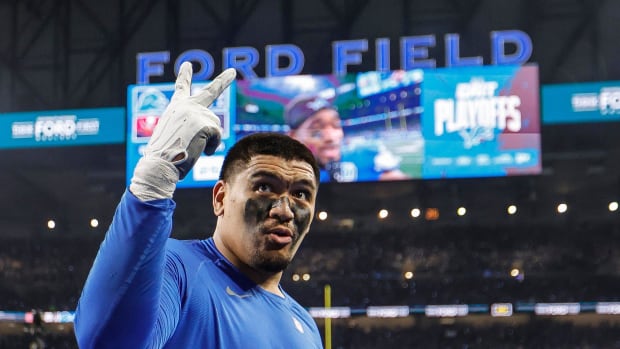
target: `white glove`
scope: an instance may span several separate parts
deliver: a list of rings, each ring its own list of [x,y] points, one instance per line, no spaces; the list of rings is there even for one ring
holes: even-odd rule
[[[185,61],[181,66],[176,80],[174,93],[169,104],[160,119],[145,149],[144,154],[136,166],[130,185],[130,191],[142,201],[167,198],[171,198],[179,180],[184,178],[198,159],[203,151],[208,155],[212,155],[221,142],[221,133],[220,120],[212,111],[207,108],[232,82],[236,76],[236,71],[231,68],[224,71],[196,95],[190,97],[192,70],[192,64]]]

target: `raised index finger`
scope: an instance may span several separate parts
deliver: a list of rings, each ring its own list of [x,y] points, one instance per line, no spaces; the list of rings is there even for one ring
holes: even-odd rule
[[[202,105],[206,107],[212,104],[215,99],[232,83],[236,77],[236,70],[232,68],[228,68],[219,75],[208,85],[191,98]]]
[[[186,61],[181,64],[177,78],[175,84],[175,90],[172,99],[183,97],[189,97],[191,88],[191,80],[193,72],[192,65],[190,62]]]

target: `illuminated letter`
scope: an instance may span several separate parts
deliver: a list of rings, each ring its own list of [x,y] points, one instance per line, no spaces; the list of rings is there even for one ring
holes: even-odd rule
[[[445,34],[445,56],[446,54],[445,64],[447,67],[478,66],[483,64],[483,59],[479,56],[471,57],[467,57],[461,58],[459,45],[460,38],[458,34]]]
[[[390,70],[390,40],[387,38],[380,38],[375,41],[376,55],[376,70],[385,72]]]
[[[495,31],[491,32],[491,56],[492,64],[497,65],[509,65],[513,64],[517,65],[526,63],[532,54],[532,42],[529,36],[525,32],[517,30],[511,30],[509,31]],[[515,53],[508,55],[505,54],[505,47],[506,43],[510,43],[514,44],[516,48]]]
[[[224,69],[231,67],[237,69],[242,75],[246,79],[256,78],[257,76],[253,69],[257,65],[259,58],[259,53],[254,47],[236,47],[234,48],[225,48],[223,51]]]
[[[332,44],[333,52],[333,73],[336,75],[343,75],[347,73],[347,65],[352,64],[360,64],[362,61],[362,57],[360,52],[364,52],[368,50],[368,41],[364,39],[362,40],[334,41]]]
[[[158,52],[154,52],[138,53],[137,58],[137,71],[136,80],[138,84],[145,84],[149,83],[149,76],[159,76],[163,75],[163,64],[168,63],[170,59],[170,55],[169,51],[160,51]]]
[[[444,124],[448,125],[447,126],[447,131],[450,132],[452,131],[450,126],[454,117],[455,108],[455,104],[453,99],[436,99],[434,102],[434,132],[435,136],[440,136],[444,134]]]
[[[301,73],[305,62],[304,55],[301,49],[295,45],[289,44],[287,45],[268,45],[266,48],[266,76],[278,76],[295,75]],[[289,61],[288,67],[279,68],[278,64],[281,56],[287,57]]]
[[[424,36],[414,36],[401,38],[401,66],[403,70],[408,70],[416,68],[433,68],[437,65],[434,59],[428,59],[428,47],[432,47],[435,46],[435,35],[426,35]]]
[[[192,79],[193,81],[208,80],[212,76],[214,69],[214,61],[212,57],[208,52],[197,49],[189,50],[184,52],[179,55],[175,62],[174,68],[175,70],[175,75],[177,74],[181,64],[185,61],[196,62],[200,64],[200,70],[193,73]]]

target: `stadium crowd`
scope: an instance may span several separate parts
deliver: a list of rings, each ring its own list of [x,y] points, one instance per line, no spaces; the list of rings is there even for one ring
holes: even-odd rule
[[[310,235],[285,274],[282,286],[306,307],[323,306],[323,285],[330,284],[332,288],[332,305],[363,308],[372,305],[477,304],[500,302],[573,302],[620,301],[620,232],[616,223],[610,221],[587,225],[511,226],[494,227],[456,226],[429,227],[370,233],[351,231],[329,232],[317,231]],[[78,235],[46,232],[34,237],[0,236],[0,311],[29,311],[36,308],[48,311],[74,310],[85,279],[103,235],[99,233]],[[592,326],[563,324],[556,321],[542,321],[533,317],[527,324],[483,328],[463,325],[448,326],[442,325],[396,329],[379,328],[373,331],[351,325],[337,325],[334,330],[334,348],[424,347],[451,348],[620,348],[617,323]],[[43,333],[48,348],[76,348],[72,333],[56,333],[52,331]],[[0,348],[23,348],[32,341],[32,333],[0,335]],[[293,278],[308,273],[308,280]],[[410,278],[404,276],[411,271]]]
[[[354,326],[334,326],[332,333],[332,348],[337,349],[415,348],[460,349],[492,348],[497,349],[607,349],[620,348],[620,339],[618,335],[620,327],[617,323],[603,323],[595,325],[578,325],[568,322],[545,320],[532,320],[526,324],[515,325],[493,324],[483,327],[463,325],[444,325],[438,324],[419,327],[410,327],[395,329],[376,328],[371,329]],[[38,344],[36,338],[28,334],[19,335],[15,334],[0,336],[0,349],[78,349],[72,333],[64,332],[62,333],[48,333],[39,337],[38,343],[46,343],[42,345]]]

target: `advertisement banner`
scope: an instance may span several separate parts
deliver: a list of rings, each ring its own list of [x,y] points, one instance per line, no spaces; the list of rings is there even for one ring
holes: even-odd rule
[[[537,174],[541,172],[540,137],[538,66],[495,66],[465,68],[441,69],[425,74],[423,86],[423,102],[424,112],[422,118],[423,135],[426,148],[423,169],[423,178],[444,178],[500,176],[520,174]]]
[[[121,143],[125,142],[125,108],[100,108],[98,109],[85,109],[27,112],[0,114],[0,148],[17,148],[50,147]]]
[[[620,121],[620,81],[610,81],[606,82],[597,82],[568,84],[546,85],[541,87],[542,103],[542,120],[544,124],[581,123],[615,121]]]

